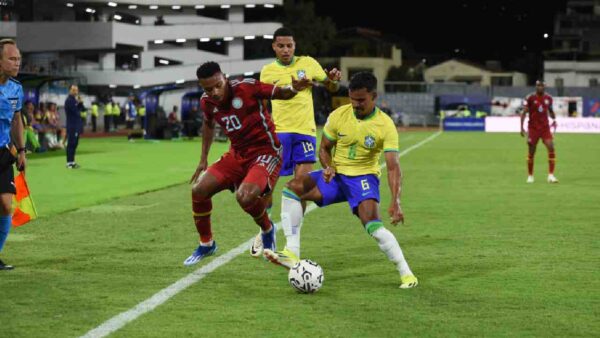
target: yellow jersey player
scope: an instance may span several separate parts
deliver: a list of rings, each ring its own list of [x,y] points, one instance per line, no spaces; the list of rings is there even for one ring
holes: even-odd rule
[[[351,210],[360,220],[367,233],[375,239],[379,247],[394,264],[399,272],[401,282],[400,287],[404,289],[415,287],[419,282],[412,272],[394,235],[384,227],[379,212],[379,179],[380,173],[379,158],[384,152],[387,169],[388,182],[392,198],[388,210],[392,225],[404,221],[404,217],[400,204],[402,177],[398,157],[398,133],[393,121],[375,105],[377,80],[371,73],[361,72],[354,75],[350,81],[349,90],[350,104],[342,106],[334,111],[329,117],[324,129],[319,152],[319,160],[324,169],[311,172],[295,178],[285,186],[281,212],[288,215],[293,226],[299,224],[303,218],[302,201],[313,201],[320,207],[341,202],[348,202]],[[289,268],[299,260],[288,248],[278,253],[264,248],[263,256],[272,262]]]
[[[291,176],[298,177],[311,171],[316,160],[316,130],[311,87],[299,92],[292,100],[272,100],[272,113],[277,135],[282,145],[282,165],[280,176]],[[264,66],[260,75],[260,82],[281,86],[290,86],[293,79],[307,79],[313,82],[320,82],[331,92],[335,92],[339,89],[340,71],[334,68],[330,71],[324,70],[315,59],[309,56],[295,56],[295,43],[292,31],[286,28],[279,28],[274,32],[272,46],[277,60]],[[299,233],[301,224],[297,224],[297,228],[292,228],[287,216],[282,214],[282,227],[287,240],[287,247],[299,256]],[[257,236],[251,248],[251,254],[256,257],[260,257],[262,252],[261,236]],[[271,194],[267,203],[271,204]]]

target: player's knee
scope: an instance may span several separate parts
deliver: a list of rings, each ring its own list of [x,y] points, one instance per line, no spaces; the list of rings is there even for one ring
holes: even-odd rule
[[[195,184],[192,188],[192,198],[195,199],[207,199],[210,197],[208,193],[208,189],[203,188],[200,184]]]
[[[252,191],[245,189],[239,189],[236,193],[236,199],[239,205],[245,210],[252,207],[256,202],[258,195]]]
[[[12,208],[11,202],[8,202],[3,200],[1,204],[0,202],[0,216],[7,216],[11,214]]]
[[[296,195],[301,196],[304,194],[303,184],[302,180],[298,179],[299,178],[295,178],[286,183],[286,188],[290,190],[296,194]]]

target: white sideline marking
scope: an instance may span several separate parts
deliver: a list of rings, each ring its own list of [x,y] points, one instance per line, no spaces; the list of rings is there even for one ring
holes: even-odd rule
[[[121,328],[142,315],[153,310],[180,292],[202,279],[221,266],[226,264],[244,252],[246,252],[255,238],[253,237],[222,255],[217,257],[210,262],[158,292],[151,297],[132,308],[115,316],[83,335],[82,338],[96,338],[105,337]],[[401,157],[420,147],[440,135],[441,131],[436,133],[423,140],[399,153],[398,156]],[[307,208],[305,215],[318,207],[312,202]],[[386,167],[385,163],[382,163],[381,168]]]

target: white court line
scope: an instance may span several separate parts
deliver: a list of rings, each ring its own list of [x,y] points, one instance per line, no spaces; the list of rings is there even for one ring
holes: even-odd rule
[[[136,319],[142,315],[153,310],[180,292],[199,281],[221,266],[226,264],[244,252],[246,252],[255,238],[253,237],[222,255],[217,257],[212,261],[158,292],[151,297],[132,308],[113,317],[95,328],[91,330],[81,337],[88,338],[96,338],[105,337],[123,327],[128,323]],[[399,153],[399,158],[420,147],[440,135],[441,131],[436,133],[423,140]],[[306,214],[317,208],[316,204],[311,204],[307,207]],[[386,167],[385,163],[382,163],[381,168]]]

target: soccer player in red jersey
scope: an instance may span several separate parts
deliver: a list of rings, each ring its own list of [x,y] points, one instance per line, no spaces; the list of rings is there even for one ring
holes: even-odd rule
[[[553,136],[551,132],[548,116],[552,117],[552,127],[556,128],[556,119],[552,106],[553,100],[551,96],[545,93],[545,86],[543,81],[538,80],[536,83],[536,92],[527,96],[524,103],[524,108],[521,115],[521,136],[527,135],[528,149],[528,155],[527,159],[528,169],[528,175],[527,183],[534,183],[533,169],[534,157],[538,140],[541,139],[548,151],[549,168],[548,183],[558,183],[558,179],[554,176],[555,162],[555,151],[553,141]],[[525,117],[529,113],[528,132],[526,132],[523,126]]]
[[[197,77],[204,93],[201,99],[201,105],[204,115],[202,130],[202,149],[200,162],[190,181],[193,185],[192,192],[192,201],[194,221],[200,237],[200,245],[183,263],[187,266],[195,264],[202,259],[215,253],[217,246],[212,237],[210,216],[212,209],[211,196],[227,188],[235,192],[237,201],[244,211],[251,215],[262,231],[262,240],[266,247],[275,249],[275,229],[266,212],[266,204],[263,196],[271,192],[278,178],[281,165],[281,144],[275,132],[275,128],[269,113],[261,100],[274,99],[291,99],[298,92],[311,85],[307,79],[293,80],[291,85],[280,87],[262,83],[253,79],[227,80],[216,62],[206,62],[197,69]],[[208,156],[214,134],[215,122],[220,125],[231,142],[230,149],[216,162],[208,167]]]

